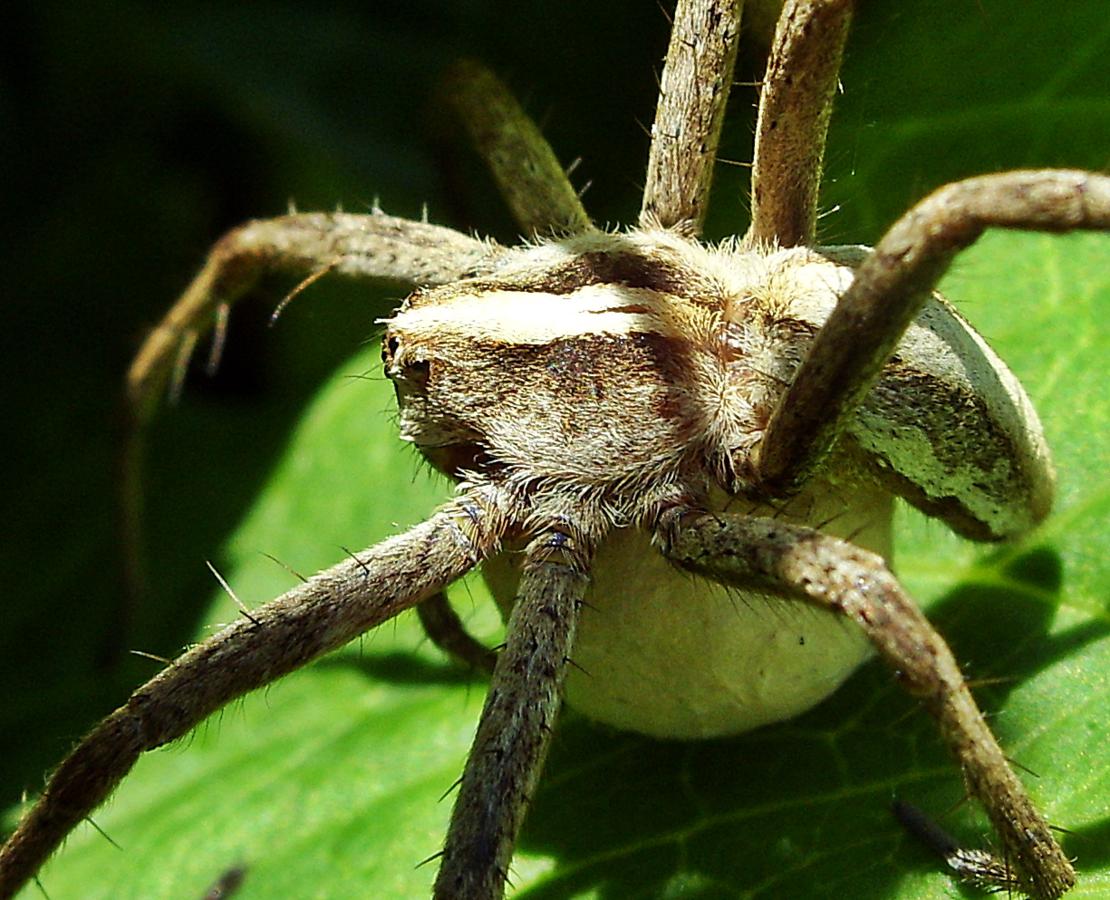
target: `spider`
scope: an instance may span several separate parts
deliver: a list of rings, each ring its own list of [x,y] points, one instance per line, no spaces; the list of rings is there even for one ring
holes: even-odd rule
[[[996,828],[1017,885],[1039,896],[1058,896],[1072,883],[1072,870],[981,719],[950,653],[885,568],[891,495],[900,495],[970,537],[991,540],[1022,533],[1047,513],[1053,475],[1035,415],[1010,372],[931,290],[952,256],[988,225],[1056,230],[1109,227],[1110,182],[1094,174],[1056,171],[1014,173],[955,184],[920,203],[869,253],[856,248],[813,248],[818,173],[850,4],[787,3],[764,85],[753,178],[753,225],[743,240],[715,249],[697,244],[736,45],[738,8],[732,4],[679,3],[662,84],[639,230],[612,234],[595,229],[539,134],[481,69],[458,69],[457,96],[523,232],[557,237],[512,251],[431,225],[384,216],[299,215],[249,224],[227,236],[140,355],[130,381],[136,405],[148,412],[189,339],[264,266],[409,280],[421,286],[386,324],[382,359],[398,393],[402,434],[460,484],[458,497],[419,527],[352,557],[189,651],[95,729],[61,767],[0,858],[3,890],[13,889],[126,772],[141,751],[175,739],[223,704],[418,603],[436,641],[478,661],[486,658],[454,620],[439,591],[481,561],[511,613],[475,747],[464,774],[436,888],[438,896],[499,896],[516,834],[543,759],[566,677],[570,701],[601,720],[651,733],[690,736],[732,732],[796,713],[836,685],[863,656],[863,645],[832,615],[795,617],[817,655],[783,677],[798,689],[759,691],[742,664],[733,675],[759,697],[714,695],[705,659],[671,657],[629,572],[672,605],[727,611],[710,626],[745,661],[806,603],[852,618],[929,710]],[[726,588],[780,604],[773,634],[742,628]],[[626,646],[639,643],[659,684],[646,701],[627,688],[643,678]]]

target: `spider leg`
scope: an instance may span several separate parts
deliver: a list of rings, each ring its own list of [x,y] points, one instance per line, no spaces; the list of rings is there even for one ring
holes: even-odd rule
[[[681,227],[692,235],[700,233],[705,214],[725,109],[731,85],[739,35],[742,0],[679,0],[674,13],[671,36],[660,84],[658,105],[651,133],[651,143],[640,220],[641,226]]]
[[[36,871],[73,828],[103,802],[130,770],[140,754],[181,737],[225,704],[300,667],[427,598],[495,552],[505,528],[507,500],[495,487],[473,487],[421,524],[319,574],[259,608],[189,650],[130,696],[127,702],[97,725],[75,748],[52,775],[44,791],[0,851],[0,898],[10,898]]]
[[[1003,843],[1006,859],[1012,861],[1021,887],[1042,900],[1059,897],[1075,883],[1074,871],[1047,824],[1032,803],[978,709],[951,651],[887,568],[881,557],[817,531],[764,518],[685,511],[671,513],[661,528],[666,556],[683,567],[744,588],[760,584],[843,615],[859,624],[910,695],[918,698],[938,723],[944,741],[962,769],[968,792],[982,803]]]
[[[486,164],[523,234],[574,234],[592,230],[594,226],[554,152],[537,127],[503,83],[485,67],[473,60],[461,60],[450,67],[444,79],[448,104],[455,109],[457,118]]]
[[[447,228],[390,216],[377,212],[368,215],[313,213],[291,215],[249,222],[228,233],[214,246],[202,270],[143,343],[127,374],[127,396],[135,418],[140,423],[149,420],[172,373],[183,342],[209,331],[220,308],[236,302],[266,271],[280,271],[303,277],[325,270],[356,277],[383,279],[425,286],[441,285],[487,269],[499,251],[497,247]]]
[[[826,138],[841,60],[853,9],[852,0],[789,0],[780,14],[760,96],[752,174],[752,221],[744,240],[748,245],[807,246],[813,243],[818,195]]]
[[[916,316],[957,253],[975,242],[987,227],[1057,232],[1110,229],[1110,177],[1068,169],[1011,172],[972,178],[942,187],[914,206],[894,224],[856,271],[855,279],[817,335],[795,376],[770,417],[756,463],[760,484],[772,495],[790,494],[815,470],[881,371],[912,319]]]
[[[562,687],[578,621],[580,604],[587,586],[589,551],[584,537],[563,525],[534,539],[526,550],[519,592],[508,623],[506,646],[500,653],[455,806],[433,895],[441,900],[493,900],[502,896],[515,841],[544,762],[562,696]]]
[[[416,606],[416,611],[423,629],[432,643],[449,655],[469,667],[485,673],[492,673],[498,655],[470,634],[451,605],[445,593],[441,591],[434,594]]]
[[[375,213],[367,215],[341,214],[297,214],[246,223],[225,235],[214,247],[201,271],[146,339],[131,365],[126,380],[128,416],[124,426],[120,460],[121,527],[129,598],[146,593],[142,549],[144,429],[153,416],[170,381],[184,376],[184,367],[198,338],[226,318],[226,310],[267,271],[280,271],[296,276],[311,276],[330,271],[356,277],[384,279],[419,285],[440,285],[480,271],[491,265],[500,248],[446,228]]]

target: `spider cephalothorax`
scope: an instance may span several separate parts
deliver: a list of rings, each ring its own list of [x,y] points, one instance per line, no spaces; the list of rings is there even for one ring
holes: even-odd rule
[[[463,63],[448,78],[455,102],[524,233],[546,237],[512,250],[444,228],[383,215],[298,214],[250,223],[228,234],[134,362],[127,387],[140,419],[148,416],[179,355],[266,268],[408,281],[418,289],[386,324],[382,358],[399,400],[401,435],[459,483],[457,497],[423,523],[320,574],[184,653],[96,728],[65,761],[0,855],[0,895],[9,896],[147,750],[175,740],[221,706],[416,605],[436,642],[483,664],[488,658],[451,616],[441,590],[481,563],[509,622],[455,807],[435,891],[440,898],[501,896],[515,841],[544,759],[562,694],[600,720],[654,734],[685,737],[731,733],[794,714],[828,694],[872,647],[929,712],[1000,837],[1003,860],[962,857],[951,863],[968,876],[1053,899],[1071,887],[1075,873],[987,727],[947,646],[887,569],[892,499],[900,496],[969,537],[993,541],[1026,531],[1049,511],[1054,474],[1035,413],[1010,370],[932,289],[954,255],[990,226],[1051,230],[1110,227],[1110,178],[1077,171],[1020,171],[959,182],[932,194],[896,223],[875,249],[813,246],[823,142],[852,4],[839,0],[795,0],[784,6],[761,95],[749,233],[715,248],[698,242],[736,49],[740,2],[679,0],[663,76],[639,228],[615,234],[596,230],[547,145],[498,82],[478,66]]]

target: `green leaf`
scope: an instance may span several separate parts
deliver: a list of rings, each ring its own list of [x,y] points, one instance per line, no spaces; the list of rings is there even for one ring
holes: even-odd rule
[[[95,821],[122,850],[82,825],[40,877],[51,897],[197,897],[232,866],[246,867],[241,897],[426,897],[436,865],[415,866],[439,850],[451,802],[438,800],[461,772],[485,685],[441,659],[408,613],[354,645],[230,707],[177,745],[148,754]],[[989,839],[983,815],[969,804],[931,724],[877,663],[870,663],[833,697],[801,718],[729,740],[689,743],[650,741],[565,714],[514,864],[516,896],[530,898],[783,897],[936,898],[962,895],[940,864],[902,832],[888,811],[895,795],[926,809],[969,845]],[[901,516],[896,561],[899,572],[953,645],[1010,758],[1032,771],[1021,775],[1079,863],[1079,898],[1110,893],[1110,734],[1110,567],[1106,524],[1110,510],[1110,393],[1104,361],[1110,357],[1110,247],[1105,236],[990,235],[958,261],[943,287],[1025,382],[1041,413],[1061,478],[1057,508],[1045,525],[1014,547],[976,548],[908,511]],[[152,444],[152,580],[178,603],[211,600],[196,639],[237,612],[202,571],[209,555],[249,606],[271,598],[293,582],[263,551],[306,574],[419,520],[450,492],[394,436],[391,387],[380,377],[374,345],[347,359],[303,408],[299,404],[326,363],[303,363],[304,355],[342,357],[388,307],[389,297],[322,292],[298,300],[268,340],[277,346],[269,394],[257,412],[193,395],[160,422]],[[871,241],[911,201],[946,180],[1019,165],[1104,166],[1110,133],[1109,34],[1102,2],[1005,4],[911,3],[860,12],[828,149],[826,241]],[[606,102],[585,79],[561,83],[527,64],[610,72],[627,56],[559,60],[562,45],[581,43],[588,55],[600,24],[559,18],[554,43],[503,10],[472,12],[465,25],[511,79],[532,96],[534,112],[555,104],[554,142],[562,159],[584,153],[599,185],[595,214],[632,217],[644,147],[616,138],[613,162],[596,118]],[[477,632],[496,642],[499,626],[477,577],[452,590],[453,601]],[[740,231],[738,174],[726,168],[716,189],[712,229]],[[740,99],[724,156],[749,158]],[[650,67],[636,57],[618,72],[650,99]],[[316,122],[306,99],[309,134],[346,146],[334,119]],[[660,54],[666,24],[649,3],[648,39]],[[621,121],[650,120],[650,106],[605,113]],[[274,103],[290,102],[296,85],[277,83]],[[196,46],[210,50],[212,34],[197,26]],[[585,133],[566,133],[579,108]],[[199,49],[179,65],[201,67]],[[506,50],[496,35],[521,36]]]

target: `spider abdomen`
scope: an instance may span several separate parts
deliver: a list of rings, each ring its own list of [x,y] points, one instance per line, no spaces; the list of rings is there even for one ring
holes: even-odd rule
[[[573,654],[574,665],[567,675],[567,702],[579,712],[611,726],[665,738],[695,739],[735,734],[800,714],[828,696],[871,654],[867,640],[841,616],[769,594],[755,585],[750,591],[737,591],[677,569],[665,559],[643,531],[627,528],[613,531],[597,551]],[[888,494],[851,484],[824,484],[777,511],[733,502],[729,511],[779,516],[784,521],[813,525],[827,524],[826,531],[842,536],[854,534],[853,541],[889,558],[892,502]],[[517,593],[519,553],[506,552],[483,565],[483,574],[506,617]]]

